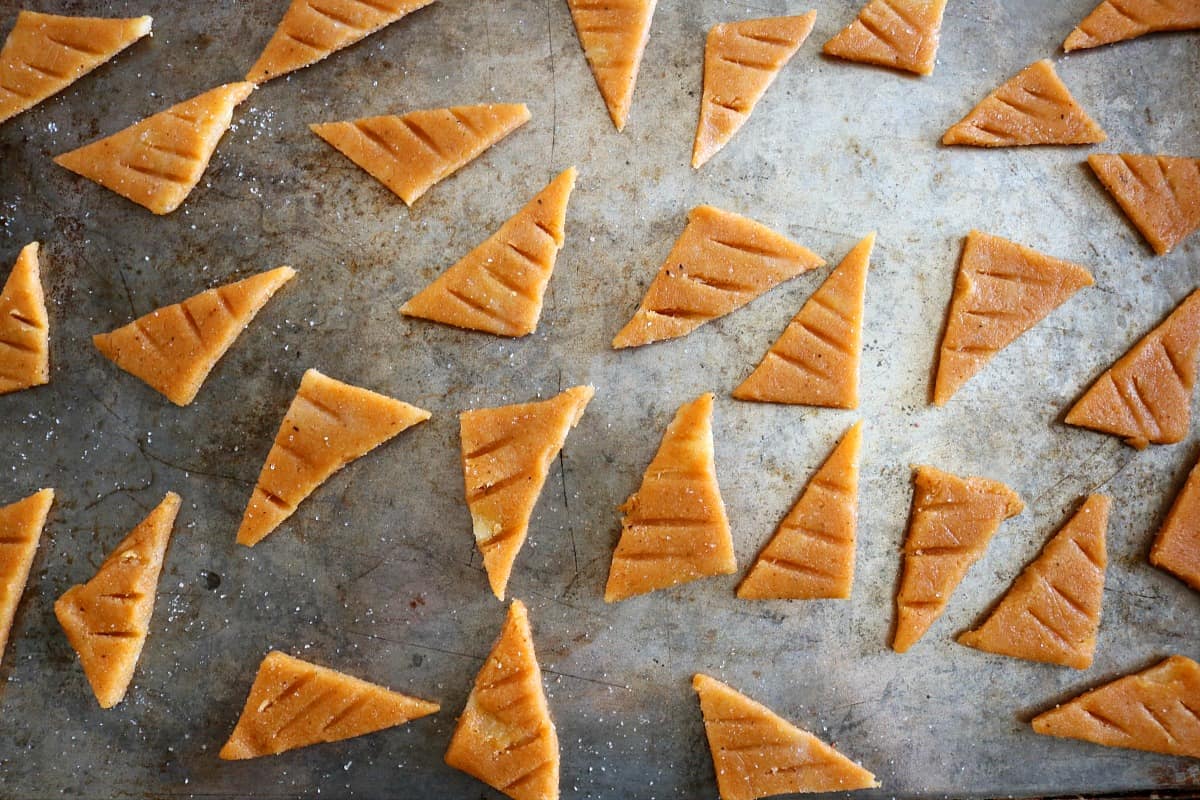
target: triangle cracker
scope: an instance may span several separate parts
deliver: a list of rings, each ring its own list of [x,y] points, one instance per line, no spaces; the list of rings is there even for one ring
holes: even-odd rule
[[[0,659],[2,659],[11,630],[17,608],[26,586],[29,574],[40,539],[54,496],[53,489],[45,489],[19,501],[0,508]]]
[[[49,323],[40,275],[38,254],[40,245],[34,241],[23,248],[0,294],[0,395],[49,383]]]
[[[641,62],[657,0],[614,0],[603,2],[592,0],[567,0],[580,42],[616,129],[621,132],[626,124]]]
[[[1136,38],[1149,33],[1200,29],[1200,5],[1193,0],[1103,0],[1069,35],[1063,45],[1064,52],[1095,47]]]
[[[854,21],[825,44],[823,50],[825,54],[847,60],[901,70],[924,76],[932,74],[934,70],[946,0],[872,0],[863,7]]]
[[[1123,154],[1092,154],[1087,161],[1099,180],[1158,255],[1165,255],[1200,228],[1200,159],[1158,155]]]

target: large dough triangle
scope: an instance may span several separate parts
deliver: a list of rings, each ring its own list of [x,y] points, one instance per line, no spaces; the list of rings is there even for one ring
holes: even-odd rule
[[[715,470],[712,422],[713,394],[706,394],[680,408],[665,432],[658,451],[646,470],[640,488],[619,508],[623,512],[621,537],[615,549],[605,594],[605,602],[612,602],[708,576],[733,573],[736,569],[731,533]]]
[[[93,343],[102,354],[122,369],[139,378],[177,405],[186,406],[194,400],[208,374],[274,293],[296,273],[289,267],[281,267],[240,281],[210,289],[176,304],[158,309],[114,331],[93,336]]]
[[[1200,4],[1193,0],[1103,0],[1069,35],[1063,45],[1064,52],[1095,47],[1139,37],[1148,33],[1200,29]]]
[[[56,601],[55,613],[71,645],[78,654],[81,665],[101,707],[110,708],[122,700],[131,681],[146,639],[166,550],[181,502],[179,495],[169,491],[164,499],[117,547],[102,564],[94,577],[85,584],[73,586]]]
[[[957,640],[962,644],[998,654],[1087,670],[1092,662],[1100,619],[1107,561],[1106,535],[1111,499],[1103,495],[1091,495],[1071,518],[1046,545],[1040,555],[1026,567],[981,625],[960,635]]]
[[[294,513],[299,504],[335,472],[412,426],[429,418],[429,412],[392,398],[330,378],[310,368],[304,375],[296,395],[285,416],[249,501],[236,539],[241,544],[253,546]]]
[[[39,243],[33,242],[23,247],[0,295],[0,395],[46,384],[49,380],[49,324],[39,266]]]
[[[465,411],[460,416],[462,461],[467,502],[471,513],[475,540],[482,554],[491,587],[497,598],[502,600],[514,561],[526,537],[530,519],[551,465],[561,449],[570,430],[577,424],[594,393],[592,386],[576,386],[544,401]]]
[[[828,41],[823,48],[823,53],[848,60],[902,70],[920,75],[930,75],[934,70],[946,0],[871,0],[859,13],[855,21]]]
[[[53,489],[45,489],[19,501],[0,508],[0,659],[2,659],[19,602],[25,589],[31,567],[54,495]]]
[[[564,244],[566,209],[577,175],[573,166],[563,172],[493,234],[447,270],[400,308],[402,314],[454,326],[510,337],[526,336],[536,330],[546,289],[554,268],[558,252]]]
[[[582,47],[617,131],[622,131],[626,123],[644,49],[646,45],[657,0],[567,0]]]
[[[1200,227],[1200,159],[1182,157],[1122,153],[1089,155],[1088,162],[1097,177],[1158,255],[1164,255],[1172,250]]]

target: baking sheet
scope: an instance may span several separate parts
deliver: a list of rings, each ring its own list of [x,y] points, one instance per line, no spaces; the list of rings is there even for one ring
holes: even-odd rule
[[[1082,163],[1093,150],[1200,154],[1200,51],[1195,34],[1164,35],[1062,58],[1057,45],[1094,0],[951,0],[935,75],[921,80],[819,57],[819,46],[856,14],[847,0],[660,1],[626,133],[613,131],[561,0],[442,1],[321,64],[263,86],[240,109],[200,185],[179,212],[162,219],[52,165],[50,157],[244,73],[282,16],[284,0],[208,3],[33,1],[38,10],[155,16],[155,34],[74,87],[0,128],[0,257],[8,267],[23,244],[38,238],[51,308],[53,379],[48,387],[0,398],[0,502],[52,485],[60,491],[0,673],[0,796],[494,797],[483,785],[441,763],[449,732],[505,614],[488,590],[462,498],[456,412],[527,399],[590,381],[598,393],[549,477],[509,590],[528,604],[562,748],[564,798],[716,796],[690,675],[714,674],[836,745],[877,774],[885,788],[862,797],[1035,795],[1199,787],[1200,763],[1035,737],[1025,720],[1057,700],[1175,652],[1200,658],[1200,596],[1145,562],[1155,529],[1199,449],[1197,439],[1141,452],[1056,421],[1074,396],[1198,284],[1200,239],[1155,259]],[[633,491],[677,405],[714,390],[718,472],[744,568],[846,427],[866,419],[856,584],[849,602],[749,603],[733,599],[734,575],[606,606],[601,599],[622,500]],[[787,233],[835,264],[870,229],[879,233],[868,289],[862,408],[849,412],[736,403],[728,395],[829,270],[811,272],[684,339],[617,354],[608,347],[697,203],[743,212]],[[983,654],[955,644],[1088,491],[1115,497],[1104,613],[1094,668],[1085,673]],[[426,407],[435,417],[332,478],[279,530],[252,551],[232,543],[241,512],[286,406],[308,366]],[[974,226],[1088,265],[1098,281],[1007,349],[940,411],[927,405],[930,371],[963,235]],[[571,163],[581,172],[538,333],[516,342],[400,318],[395,309]],[[240,710],[259,659],[274,647],[443,703],[440,715],[375,735],[247,763],[215,759]],[[1029,509],[1005,525],[931,632],[904,657],[887,650],[913,462],[1002,479],[1019,491]],[[184,497],[145,651],[126,701],[100,712],[52,615],[53,598],[91,575],[106,553],[170,488]],[[95,353],[88,337],[207,287],[285,263],[300,270],[217,367],[192,407],[178,409]],[[410,209],[306,129],[306,123],[483,101],[527,101],[534,119]],[[717,21],[808,11],[817,8],[816,29],[730,145],[698,173],[687,166],[698,104],[704,31]],[[1009,75],[1045,55],[1110,136],[1104,147],[985,150],[940,148],[940,133]],[[8,27],[18,4],[0,3]]]

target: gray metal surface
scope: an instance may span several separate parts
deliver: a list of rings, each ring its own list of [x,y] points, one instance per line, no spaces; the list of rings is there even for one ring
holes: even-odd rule
[[[0,673],[0,796],[494,797],[493,792],[441,763],[449,733],[505,612],[489,593],[462,498],[456,412],[541,396],[588,381],[598,392],[547,483],[509,592],[528,603],[562,745],[564,797],[715,797],[715,783],[689,678],[697,670],[718,676],[829,740],[879,775],[885,788],[862,796],[995,796],[1200,786],[1200,763],[1036,737],[1025,721],[1052,702],[1174,652],[1200,658],[1200,596],[1144,561],[1154,533],[1200,442],[1136,452],[1113,439],[1060,425],[1059,414],[1093,378],[1200,282],[1200,238],[1156,259],[1082,164],[1092,150],[1200,154],[1200,53],[1194,33],[1154,37],[1056,60],[1064,80],[1110,134],[1103,148],[941,149],[939,135],[1002,80],[1056,48],[1094,0],[951,0],[935,75],[922,80],[820,57],[819,46],[854,17],[850,0],[660,1],[626,133],[613,131],[561,0],[441,1],[326,62],[264,86],[243,105],[199,186],[180,211],[162,219],[54,166],[49,158],[217,84],[239,79],[271,33],[286,2],[32,2],[65,13],[154,14],[155,35],[54,99],[0,127],[0,255],[5,271],[25,242],[40,239],[54,335],[51,385],[0,399],[0,503],[49,485],[60,491]],[[601,599],[622,500],[634,490],[676,406],[704,391],[716,391],[716,459],[741,566],[746,566],[846,426],[867,420],[855,591],[847,602],[746,603],[733,598],[734,575],[607,606]],[[738,403],[727,397],[829,269],[814,271],[684,339],[617,354],[608,347],[697,203],[736,209],[778,228],[835,263],[870,229],[879,233],[868,290],[862,408],[852,413]],[[1086,492],[1113,494],[1108,582],[1095,666],[1086,673],[982,654],[955,644]],[[308,366],[426,407],[435,417],[332,478],[278,531],[251,551],[233,544],[237,522],[284,410]],[[571,163],[581,170],[562,251],[537,334],[513,342],[400,318],[396,308]],[[1098,281],[1000,355],[943,410],[927,405],[931,368],[963,234],[974,226],[1088,265]],[[443,703],[441,714],[377,735],[250,762],[222,763],[215,756],[239,712],[259,659],[274,647]],[[926,638],[904,657],[887,650],[913,462],[1006,480],[1029,507],[1005,526]],[[100,712],[51,613],[54,597],[81,580],[169,488],[184,497],[148,641],[127,700]],[[193,406],[180,410],[94,352],[89,336],[218,283],[286,263],[300,270],[217,367]],[[411,209],[306,130],[306,123],[478,101],[527,101],[534,119]],[[698,104],[704,31],[720,20],[805,11],[817,8],[816,30],[730,145],[699,173],[687,167]],[[2,0],[5,31],[17,3]]]

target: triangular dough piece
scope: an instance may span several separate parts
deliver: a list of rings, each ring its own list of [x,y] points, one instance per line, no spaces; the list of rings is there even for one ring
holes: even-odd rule
[[[1189,473],[1185,484],[1176,497],[1157,537],[1149,557],[1151,563],[1174,574],[1196,590],[1200,592],[1200,461]]]
[[[497,598],[502,601],[514,561],[526,537],[530,519],[551,465],[561,449],[570,430],[577,424],[594,393],[592,386],[576,386],[544,401],[465,411],[460,416],[462,462],[467,502],[471,512],[475,540],[482,554],[490,585]]]
[[[45,489],[19,501],[0,508],[0,661],[3,656],[17,608],[25,588],[30,570],[54,495],[53,489]]]
[[[395,22],[414,11],[430,4],[435,0],[293,0],[270,41],[246,76],[246,80],[258,84],[315,63],[338,51]]]
[[[647,42],[651,23],[657,0],[567,0],[581,44],[613,122],[618,131],[622,131],[626,123],[644,49]]]
[[[304,375],[297,393],[285,416],[252,494],[237,535],[238,543],[252,547],[293,514],[300,503],[328,478],[352,461],[364,455],[408,428],[429,418],[429,412],[392,398],[332,379],[310,368]]]
[[[467,329],[477,330],[508,337],[525,336],[535,331],[542,308],[544,294],[564,240],[567,205],[576,180],[576,170],[572,166],[557,177],[494,233],[401,307],[402,314]]]
[[[203,292],[179,303],[158,309],[129,324],[111,332],[93,336],[93,343],[100,352],[123,370],[141,379],[176,405],[185,406],[193,401],[207,376],[258,312],[278,289],[295,275],[294,270],[285,266]]]
[[[622,533],[615,550],[605,593],[607,603],[709,576],[734,573],[736,565],[730,529],[716,476],[712,426],[713,395],[708,393],[680,407],[664,435],[658,451],[645,472],[640,488],[622,504]]]
[[[448,177],[531,118],[525,104],[489,104],[414,111],[400,116],[379,116],[347,121],[309,125],[312,131],[386,186],[410,206],[433,185]]]
[[[1107,561],[1106,533],[1111,501],[1106,495],[1090,495],[1077,512],[1046,545],[1039,556],[1026,567],[980,627],[960,635],[957,640],[962,644],[993,653],[1087,670],[1092,662],[1100,619]]]
[[[984,147],[1090,144],[1106,141],[1106,134],[1075,100],[1055,72],[1052,62],[1044,59],[1030,65],[990,94],[965,117],[946,132],[942,140],[943,145],[966,145]]]
[[[1153,667],[1116,680],[1085,693],[1034,718],[1031,725],[1038,734],[1083,740],[1106,746],[1126,748],[1200,758],[1200,664],[1181,656],[1171,656]]]
[[[810,251],[751,219],[706,205],[691,209],[687,225],[648,289],[635,315],[613,340],[612,347],[620,349],[683,336],[709,321],[738,309],[780,283],[824,264],[823,260]]]
[[[559,795],[559,741],[544,693],[526,608],[519,600],[513,600],[500,636],[478,675],[444,758],[448,765],[473,776],[515,800],[556,800]]]
[[[1200,29],[1200,4],[1193,0],[1103,0],[1069,35],[1063,45],[1064,51],[1069,51],[1091,48],[1139,37],[1148,33]]]
[[[33,241],[22,249],[0,295],[0,395],[49,383],[49,323],[40,276],[38,256],[39,244]]]
[[[721,800],[750,800],[782,794],[849,791],[880,786],[872,774],[811,734],[791,724],[766,707],[708,675],[698,674],[693,677],[693,687],[698,695]]]
[[[1157,155],[1119,154],[1095,154],[1088,157],[1088,162],[1100,181],[1159,256],[1168,253],[1200,227],[1200,159]]]
[[[222,760],[238,760],[267,756],[306,746],[356,737],[399,725],[438,712],[438,704],[391,691],[381,686],[273,650],[261,662],[241,715],[229,739],[218,754]]]
[[[1186,435],[1190,426],[1190,406],[1196,378],[1196,359],[1200,346],[1200,289],[1190,295],[1161,323],[1103,373],[1070,410],[1065,419],[1065,423],[1123,437],[1133,448],[1144,449],[1148,443],[1171,444],[1181,441]]]
[[[918,466],[915,473],[911,520],[904,548],[903,575],[897,596],[897,620],[892,649],[903,654],[919,640],[944,611],[951,596],[973,564],[983,556],[990,541],[1003,521],[1020,513],[1024,506],[1017,494],[1003,483],[979,477],[962,478],[928,466]]]
[[[823,49],[825,54],[853,61],[902,70],[924,76],[933,74],[946,0],[871,0],[860,12],[856,20],[826,43]]]
[[[158,580],[173,527],[181,502],[179,495],[169,491],[163,500],[117,547],[102,564],[94,577],[85,584],[73,586],[57,600],[53,609],[71,645],[77,652],[84,672],[101,707],[110,708],[122,700],[130,683],[145,642],[155,601]]]
[[[254,90],[254,84],[242,82],[218,87],[147,118],[117,133],[56,157],[54,162],[160,215],[170,213],[179,207],[199,181],[219,141],[231,123],[233,110]]]
[[[843,599],[850,596],[855,564],[859,465],[862,434],[862,422],[853,425],[811,479],[800,497],[780,524],[737,589],[737,597],[744,599],[811,599],[828,598]]]
[[[1047,256],[1032,249],[1001,238],[973,230],[966,239],[950,305],[946,327],[941,345],[934,392],[934,405],[943,406],[963,384],[984,367],[993,356],[1043,319],[1080,289],[1094,284],[1093,276],[1083,266]]]
[[[147,16],[132,18],[105,18],[60,16],[20,10],[15,25],[0,50],[0,124],[32,107],[80,79],[150,32],[153,18]]]
[[[756,19],[719,24],[710,29],[706,41],[702,103],[692,156],[692,168],[700,167],[725,145],[748,119],[755,105],[811,32],[816,16],[815,10],[804,15]]]
[[[848,409],[857,408],[866,281],[875,236],[873,232],[857,244],[802,307],[750,376],[732,392],[732,396],[741,400],[809,405]]]

